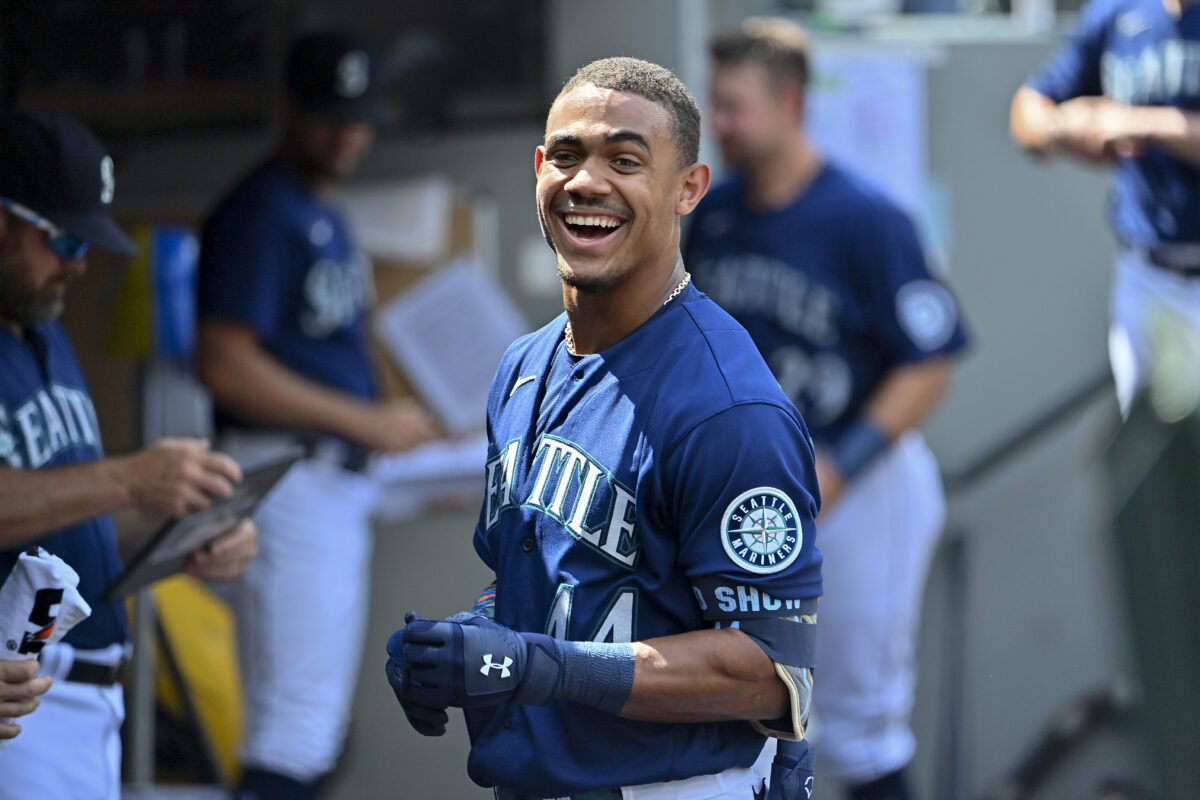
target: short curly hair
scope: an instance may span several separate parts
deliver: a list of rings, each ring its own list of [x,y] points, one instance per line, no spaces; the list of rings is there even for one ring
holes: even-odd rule
[[[661,106],[668,111],[672,121],[672,135],[675,140],[678,160],[681,167],[698,162],[700,141],[700,113],[694,97],[682,81],[669,70],[656,64],[634,57],[611,57],[592,62],[582,67],[566,81],[555,102],[576,88],[589,85],[640,96]]]
[[[751,17],[744,20],[739,29],[716,37],[710,42],[710,54],[717,65],[749,62],[758,64],[764,68],[773,81],[791,80],[803,87],[807,84],[809,77],[809,59],[810,43],[808,34],[801,26],[785,18]]]

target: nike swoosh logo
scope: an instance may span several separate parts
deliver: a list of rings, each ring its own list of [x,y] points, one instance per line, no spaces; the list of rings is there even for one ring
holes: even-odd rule
[[[526,384],[536,380],[537,375],[530,375],[528,376],[520,377],[514,384],[510,392],[509,397],[513,396],[517,389]]]

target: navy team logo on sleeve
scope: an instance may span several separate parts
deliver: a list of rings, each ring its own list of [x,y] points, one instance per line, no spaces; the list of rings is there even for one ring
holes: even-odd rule
[[[727,554],[736,565],[752,573],[767,574],[781,571],[793,562],[800,553],[803,537],[795,505],[784,491],[770,487],[759,487],[739,495],[727,508],[722,518],[721,529],[722,543]]]

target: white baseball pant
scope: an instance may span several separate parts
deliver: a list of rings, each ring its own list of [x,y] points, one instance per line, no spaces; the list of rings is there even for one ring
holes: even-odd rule
[[[768,739],[757,761],[749,768],[731,768],[712,775],[701,775],[686,779],[625,787],[621,788],[622,800],[752,800],[761,793],[765,778],[769,776],[772,761],[776,751],[776,740]],[[557,798],[549,798],[546,800],[562,800]]]
[[[1153,327],[1158,313],[1165,309],[1173,312],[1200,329],[1200,278],[1180,275],[1149,263],[1143,252],[1124,248],[1118,253],[1110,299],[1109,355],[1119,404],[1123,415],[1127,416],[1136,395],[1147,379],[1151,363]]]
[[[822,553],[824,592],[820,603],[814,681],[815,724],[812,729],[820,767],[852,786],[878,778],[906,766],[917,746],[909,722],[916,685],[915,642],[925,582],[945,517],[945,503],[937,465],[922,436],[916,431],[904,435],[848,487],[838,503],[818,520],[817,544]]]
[[[254,517],[259,529],[259,555],[228,593],[238,622],[238,643],[247,718],[242,751],[243,765],[281,774],[307,783],[333,768],[343,745],[360,664],[366,625],[372,543],[370,521],[376,489],[371,479],[315,457],[298,462],[272,492]],[[271,450],[268,438],[238,435],[223,438],[221,448],[245,464],[257,446],[260,457]]]
[[[124,716],[123,685],[103,686],[66,681],[64,677],[73,663],[75,655],[95,663],[116,663],[126,650],[121,644],[102,651],[74,651],[68,644],[50,646],[43,652],[41,674],[51,674],[56,680],[36,711],[17,720],[23,730],[0,754],[0,800],[28,800],[32,798],[88,798],[92,800],[120,800],[121,748],[120,731]]]

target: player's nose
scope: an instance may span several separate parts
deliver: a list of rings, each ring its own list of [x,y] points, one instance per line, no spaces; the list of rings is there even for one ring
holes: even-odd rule
[[[591,162],[584,162],[576,170],[567,181],[563,188],[570,193],[583,196],[596,196],[610,193],[612,189],[611,185],[603,176],[598,166]]]
[[[83,255],[73,259],[60,258],[64,272],[75,277],[83,274],[87,271],[87,256]]]

